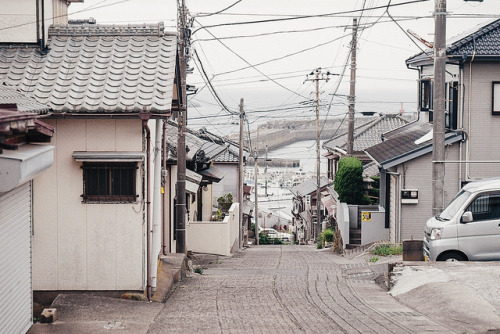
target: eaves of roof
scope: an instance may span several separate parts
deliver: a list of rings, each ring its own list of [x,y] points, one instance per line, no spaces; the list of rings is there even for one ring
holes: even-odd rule
[[[290,189],[290,190],[294,195],[299,196],[303,196],[314,193],[317,189],[317,180],[312,178],[306,180],[302,183]],[[321,176],[320,181],[320,189],[321,189],[329,185],[329,180]]]
[[[33,99],[26,96],[12,87],[2,86],[0,84],[0,105],[16,105],[17,111],[38,114],[47,114],[51,109],[46,105],[39,103]]]
[[[224,142],[213,141],[213,138],[207,137],[200,133],[190,129],[186,129],[185,137],[186,147],[186,160],[190,161],[207,162],[215,159],[226,151],[227,147]],[[167,122],[166,134],[167,150],[169,151],[170,161],[176,161],[177,151],[178,129],[176,124],[172,122]]]
[[[450,41],[446,50],[447,58],[447,62],[454,63],[462,63],[468,61],[473,57],[477,61],[481,60],[490,61],[496,61],[500,60],[500,18],[493,21],[486,22],[478,26],[473,30],[459,36]],[[407,66],[416,66],[431,65],[433,62],[433,50],[428,49],[407,59],[406,62]]]
[[[373,147],[366,149],[365,152],[379,166],[386,170],[392,167],[414,159],[433,151],[432,140],[430,140],[420,143],[416,143],[415,141],[425,135],[422,125],[418,125],[414,129],[410,129],[400,134],[392,136],[391,138]],[[449,132],[445,134],[445,145],[451,144],[463,140],[463,133],[459,132]],[[427,128],[432,129],[432,127]]]

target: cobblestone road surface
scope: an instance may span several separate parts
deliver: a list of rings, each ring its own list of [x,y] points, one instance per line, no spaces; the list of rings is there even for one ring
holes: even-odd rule
[[[401,304],[374,282],[374,273],[366,262],[354,262],[329,252],[316,250],[314,246],[285,246],[254,246],[243,251],[231,258],[226,258],[204,270],[202,275],[189,278],[180,283],[150,327],[149,333],[420,333],[449,333],[450,329],[434,322],[427,317]]]

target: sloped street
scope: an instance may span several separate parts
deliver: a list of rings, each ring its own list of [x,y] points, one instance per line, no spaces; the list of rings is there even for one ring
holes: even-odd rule
[[[452,332],[449,328],[435,322],[428,317],[400,303],[373,281],[377,273],[372,270],[366,261],[353,261],[333,254],[329,251],[319,251],[313,246],[260,246],[247,249],[232,258],[217,261],[204,270],[202,274],[186,279],[178,286],[152,324],[148,333],[324,333],[418,333],[433,332],[437,333]]]

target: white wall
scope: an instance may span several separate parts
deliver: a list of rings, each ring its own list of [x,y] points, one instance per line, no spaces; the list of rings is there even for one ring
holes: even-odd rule
[[[186,246],[189,251],[201,253],[215,254],[227,256],[231,255],[231,250],[236,243],[237,246],[239,234],[238,223],[239,203],[233,203],[228,214],[223,221],[214,221],[188,222],[186,229]]]
[[[371,221],[361,221],[361,244],[365,245],[372,242],[385,241],[389,241],[389,228],[385,228],[385,210],[382,208],[379,209],[382,211],[375,211],[365,210],[371,213]]]
[[[36,2],[41,0],[20,1],[18,0],[1,0],[0,28],[0,42],[11,43],[37,43],[36,10]],[[67,23],[67,8],[66,1],[62,0],[44,0],[45,29],[45,41],[48,37],[48,29],[50,25],[54,23],[59,24],[63,24]]]
[[[337,208],[337,223],[342,237],[343,243],[343,247],[345,250],[345,246],[350,242],[349,238],[350,212],[348,205],[345,203],[340,203],[340,204]]]
[[[213,183],[213,190],[212,195],[214,204],[217,205],[217,198],[227,194],[227,193],[231,193],[235,202],[238,196],[237,192],[238,178],[238,164],[218,163],[214,163],[214,166],[218,169],[220,169],[224,176],[222,180],[217,183]]]
[[[130,289],[139,290],[143,289],[144,253],[144,238],[142,200],[142,167],[138,170],[136,190],[140,196],[135,204],[84,204],[80,196],[83,192],[83,175],[80,162],[76,162],[72,157],[73,151],[142,151],[142,126],[140,120],[45,120],[57,129],[51,143],[55,146],[55,160],[53,166],[34,181],[34,226],[33,249],[33,290],[115,290]]]

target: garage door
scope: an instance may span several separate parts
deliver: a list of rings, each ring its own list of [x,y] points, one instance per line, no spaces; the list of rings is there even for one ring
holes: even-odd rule
[[[31,182],[27,183],[0,196],[0,315],[0,333],[25,333],[30,327],[32,323],[32,296],[31,271]]]

